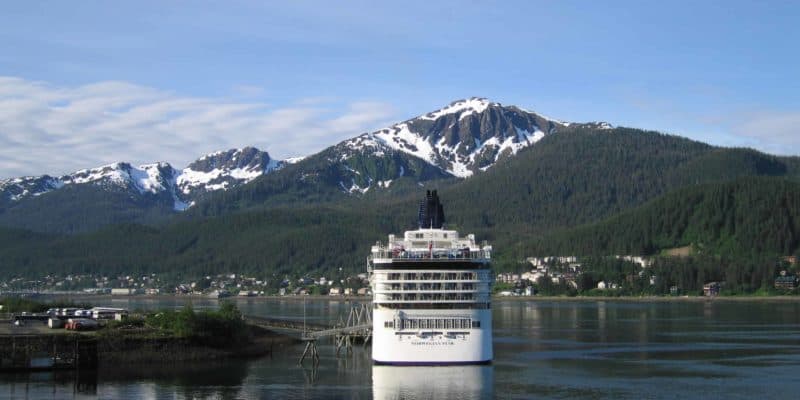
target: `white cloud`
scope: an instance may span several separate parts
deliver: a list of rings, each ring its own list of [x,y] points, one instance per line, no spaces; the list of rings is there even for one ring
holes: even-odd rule
[[[771,153],[785,155],[797,155],[800,144],[800,112],[763,112],[751,113],[741,116],[739,123],[730,129],[735,135],[750,138],[755,147]]]
[[[59,174],[119,161],[128,161],[136,164],[167,160],[179,169],[202,155],[213,151],[246,146],[256,146],[277,158],[311,154],[347,138],[381,127],[396,119],[392,107],[386,103],[361,101],[339,106],[331,100],[311,99],[297,99],[286,107],[273,107],[264,103],[218,98],[190,97],[125,82],[108,81],[73,87],[60,86],[12,77],[0,77],[0,179],[24,175]]]

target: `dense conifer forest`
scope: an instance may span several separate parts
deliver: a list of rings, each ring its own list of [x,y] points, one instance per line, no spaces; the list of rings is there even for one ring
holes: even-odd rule
[[[432,172],[419,167],[426,180],[414,175],[394,182],[391,189],[371,191],[359,196],[345,195],[332,184],[320,184],[326,177],[322,162],[314,182],[299,179],[294,166],[260,178],[241,188],[217,194],[179,216],[148,216],[149,225],[123,222],[77,234],[47,234],[7,228],[0,228],[0,275],[41,276],[50,273],[85,272],[122,273],[163,273],[175,276],[194,276],[233,271],[267,277],[343,270],[362,272],[370,246],[388,234],[414,228],[418,202],[425,190],[438,187],[447,218],[446,226],[490,241],[495,246],[498,270],[514,269],[525,257],[540,255],[605,255],[614,254],[657,255],[669,248],[692,245],[694,261],[683,263],[665,258],[657,266],[680,272],[687,264],[710,265],[706,276],[739,273],[725,267],[734,260],[764,260],[798,252],[800,201],[800,163],[797,158],[772,156],[747,149],[719,148],[675,136],[624,128],[600,129],[579,128],[547,136],[536,145],[467,180],[433,179]],[[774,261],[767,269],[761,261],[755,261],[740,268],[755,268],[762,272],[747,275],[748,291],[774,272]],[[74,217],[76,224],[92,225],[92,218],[105,218],[103,213],[84,213]],[[702,267],[680,279],[696,281]]]

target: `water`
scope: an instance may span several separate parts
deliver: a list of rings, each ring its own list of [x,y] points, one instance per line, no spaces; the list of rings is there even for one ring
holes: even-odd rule
[[[251,399],[264,398],[299,399],[381,399],[585,398],[592,399],[775,398],[795,398],[800,387],[797,375],[800,370],[800,302],[636,302],[588,301],[574,302],[524,301],[498,301],[494,302],[494,363],[489,366],[459,367],[395,367],[371,365],[369,348],[356,348],[351,356],[335,359],[333,344],[321,342],[321,365],[316,371],[296,365],[303,345],[287,348],[271,359],[165,366],[124,366],[78,375],[73,372],[0,375],[0,398],[180,398]],[[332,301],[282,301],[237,300],[245,314],[302,318],[305,312],[310,321],[327,322],[350,310],[348,303]],[[183,299],[134,299],[108,300],[102,305],[146,309],[183,306]],[[218,306],[215,300],[193,301],[195,309]]]

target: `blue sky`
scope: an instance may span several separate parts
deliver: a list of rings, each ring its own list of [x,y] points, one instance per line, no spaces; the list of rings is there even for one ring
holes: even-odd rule
[[[454,100],[474,96],[516,105],[565,121],[607,121],[615,125],[654,129],[724,146],[750,146],[770,153],[798,155],[800,142],[800,27],[800,2],[685,1],[663,2],[624,1],[418,2],[191,2],[85,2],[18,2],[5,4],[0,15],[0,178],[47,173],[56,174],[117,161],[143,163],[165,160],[180,168],[199,155],[219,149],[255,145],[280,158],[309,154],[349,137],[443,107]]]

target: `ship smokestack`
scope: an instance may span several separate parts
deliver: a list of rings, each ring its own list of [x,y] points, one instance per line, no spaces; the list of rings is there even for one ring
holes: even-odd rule
[[[420,229],[429,228],[441,229],[445,221],[445,217],[442,205],[439,200],[438,195],[436,190],[431,191],[427,190],[425,199],[420,202],[418,218],[419,226]]]

